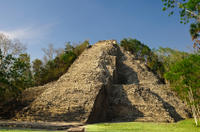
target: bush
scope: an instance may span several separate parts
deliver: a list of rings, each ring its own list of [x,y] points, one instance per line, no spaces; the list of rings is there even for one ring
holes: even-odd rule
[[[164,68],[162,62],[158,60],[158,56],[153,52],[152,51],[148,46],[135,39],[130,38],[126,38],[122,40],[121,40],[120,44],[125,50],[129,51],[134,55],[135,55],[136,58],[142,61],[146,62],[146,63],[150,70],[157,74],[161,79],[163,78],[164,70]]]
[[[51,60],[48,61],[47,64],[43,65],[41,60],[35,59],[37,60],[33,61],[33,68],[35,84],[36,86],[45,84],[49,82],[57,80],[57,79],[65,73],[66,73],[68,69],[71,65],[82,52],[88,47],[89,43],[88,41],[84,41],[84,42],[79,45],[78,45],[75,47],[74,47],[68,42],[66,45],[65,52],[61,54],[57,55],[55,59]]]
[[[15,97],[26,88],[32,86],[32,76],[30,70],[30,64],[28,60],[24,61],[25,57],[29,58],[30,59],[27,55],[23,54],[20,55],[19,58],[14,57],[10,54],[7,54],[5,57],[2,53],[0,49],[0,101],[7,100],[11,99]]]
[[[170,66],[169,71],[165,73],[165,77],[170,83],[172,87],[182,98],[186,99],[188,94],[189,88],[191,88],[194,95],[195,100],[200,104],[200,66],[200,55],[198,55],[192,54],[186,58],[177,62]]]
[[[193,54],[182,60],[181,60],[170,66],[170,70],[169,71],[165,73],[165,78],[170,81],[170,84],[174,91],[175,90],[181,98],[187,101],[187,102],[191,107],[191,108],[196,125],[198,126],[198,119],[200,119],[200,107],[199,109],[200,103],[200,55],[194,54]]]

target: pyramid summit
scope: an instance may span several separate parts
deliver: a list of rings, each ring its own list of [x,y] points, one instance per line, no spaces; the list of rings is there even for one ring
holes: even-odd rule
[[[146,67],[145,63],[139,60],[130,53],[119,46],[115,40],[106,40],[104,41],[99,41],[90,48],[86,49],[71,66],[67,72],[56,81],[42,86],[30,88],[24,91],[20,100],[22,104],[26,104],[26,106],[15,115],[12,119],[26,121],[65,121],[70,122],[74,121],[86,123],[104,122],[111,121],[142,121],[165,122],[174,122],[190,117],[189,108],[177,97],[175,93],[170,90],[167,85],[161,83],[157,76]]]

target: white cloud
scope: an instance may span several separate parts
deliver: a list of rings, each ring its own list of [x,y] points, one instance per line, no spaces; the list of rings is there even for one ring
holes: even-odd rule
[[[50,33],[52,28],[53,28],[53,24],[46,24],[48,25],[36,26],[29,26],[21,28],[17,28],[12,30],[0,30],[0,33],[2,33],[9,37],[11,39],[19,39],[19,40],[28,42],[34,40],[32,41],[37,40],[44,39],[46,35],[47,36]]]

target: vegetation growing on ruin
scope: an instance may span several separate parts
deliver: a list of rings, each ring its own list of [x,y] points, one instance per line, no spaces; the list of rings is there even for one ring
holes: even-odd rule
[[[148,66],[150,70],[157,74],[158,74],[158,75],[162,80],[164,73],[164,67],[163,63],[159,60],[157,54],[156,54],[146,45],[140,42],[139,40],[130,38],[126,38],[122,40],[121,39],[120,45],[125,48],[123,49],[130,51],[133,55],[134,53],[135,57],[142,61],[145,61],[147,66]]]
[[[197,118],[199,117],[200,93],[199,89],[200,85],[200,79],[199,81],[200,75],[200,56],[198,52],[193,53],[189,53],[169,48],[165,48],[161,47],[157,49],[151,50],[147,45],[143,44],[139,41],[138,40],[129,38],[130,39],[123,39],[121,42],[121,46],[125,48],[124,49],[129,51],[133,54],[139,59],[143,61],[146,61],[147,66],[163,80],[167,83],[169,83],[172,89],[176,92],[178,96],[188,103],[191,107],[193,112],[193,116]]]

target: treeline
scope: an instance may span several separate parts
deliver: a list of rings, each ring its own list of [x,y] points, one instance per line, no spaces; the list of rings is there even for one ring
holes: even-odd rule
[[[178,96],[188,103],[191,107],[192,112],[194,117],[200,117],[200,107],[199,109],[200,103],[200,50],[197,50],[197,52],[191,53],[184,52],[169,48],[165,48],[161,47],[160,48],[151,50],[148,46],[135,39],[127,38],[129,39],[125,39],[121,40],[120,45],[125,48],[124,49],[129,51],[133,54],[139,59],[145,62],[149,69],[155,73],[166,83],[170,84],[172,90],[176,92]]]
[[[52,81],[56,80],[67,71],[70,66],[74,61],[89,45],[89,40],[88,42],[87,40],[82,43],[81,43],[76,46],[75,47],[68,42],[65,46],[65,49],[54,58],[56,59],[51,59],[46,62],[46,64],[43,64],[42,60],[37,59],[32,62],[33,68],[32,66],[33,70],[34,85],[39,86],[37,85],[42,85]]]
[[[54,49],[52,45],[45,49],[41,49],[44,51],[45,55],[43,60],[35,59],[31,64],[30,60],[30,56],[25,52],[26,48],[20,41],[14,41],[10,39],[6,36],[0,33],[0,103],[8,101],[16,97],[25,89],[29,87],[37,86],[45,84],[52,81],[56,80],[67,71],[70,66],[75,60],[89,45],[89,41],[85,41],[81,43],[74,45],[69,42],[66,44],[64,49]]]
[[[67,71],[70,66],[83,51],[89,46],[89,42],[85,41],[76,45],[76,46],[70,43],[71,42],[67,42],[64,49],[54,49],[53,45],[49,45],[48,48],[41,49],[45,52],[44,60],[36,59],[30,63],[30,57],[25,51],[25,46],[18,41],[13,41],[9,39],[4,35],[0,33],[0,102],[8,100],[16,97],[26,88],[36,86],[43,85],[49,82],[56,80]],[[126,38],[122,40],[121,39],[120,44],[124,49],[130,51],[138,59],[145,62],[148,68],[153,72],[164,82],[170,84],[172,90],[176,91],[177,95],[190,104],[198,114],[200,102],[200,51],[193,53],[189,53],[169,48],[165,48],[151,49],[146,45],[142,43],[138,40],[130,38]]]
[[[3,53],[1,49],[0,51],[0,101],[7,100],[11,98],[16,97],[20,92],[21,91],[28,87],[32,86],[32,81],[30,67],[30,63],[27,63],[27,61],[30,61],[30,58],[27,54],[21,54],[17,57],[14,56],[10,54],[3,55]],[[28,58],[29,60],[27,60]]]

